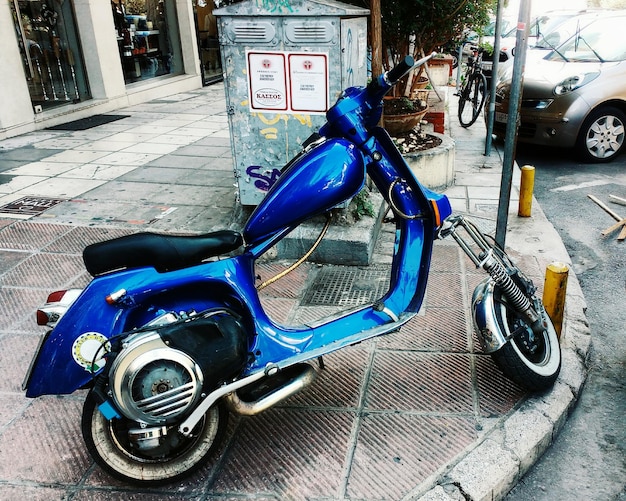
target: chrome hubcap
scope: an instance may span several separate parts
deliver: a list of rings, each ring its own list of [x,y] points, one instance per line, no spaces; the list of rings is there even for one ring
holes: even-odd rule
[[[613,155],[619,150],[623,143],[625,130],[624,125],[617,117],[609,115],[601,117],[592,124],[587,134],[586,143],[587,148],[591,155],[597,158],[607,158]]]

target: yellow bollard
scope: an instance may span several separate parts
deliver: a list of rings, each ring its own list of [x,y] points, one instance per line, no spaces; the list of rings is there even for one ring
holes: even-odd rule
[[[534,184],[535,167],[530,165],[526,165],[521,168],[521,175],[520,188],[519,201],[518,216],[523,217],[530,217],[531,213]]]
[[[551,319],[558,337],[560,339],[562,328],[569,268],[566,264],[559,262],[553,262],[547,266],[544,284],[543,301],[547,314]]]

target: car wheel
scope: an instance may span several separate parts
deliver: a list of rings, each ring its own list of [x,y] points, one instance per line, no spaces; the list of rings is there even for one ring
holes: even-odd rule
[[[587,162],[608,162],[617,156],[623,149],[625,140],[626,114],[617,108],[607,106],[596,109],[592,112],[584,122],[579,135],[577,143],[577,148],[579,152]]]

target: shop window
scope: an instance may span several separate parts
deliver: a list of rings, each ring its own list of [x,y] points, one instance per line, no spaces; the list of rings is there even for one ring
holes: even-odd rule
[[[176,11],[175,0],[112,0],[111,2],[118,43],[125,81],[127,84],[160,76],[172,74],[178,74],[183,72],[181,48]]]
[[[78,39],[73,5],[70,0],[10,0],[12,14],[32,103],[35,108],[41,110],[91,98],[83,63],[81,46]]]

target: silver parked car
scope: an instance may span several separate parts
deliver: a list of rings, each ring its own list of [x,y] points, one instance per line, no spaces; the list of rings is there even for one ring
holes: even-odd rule
[[[524,76],[518,142],[568,148],[575,147],[585,161],[596,162],[610,161],[624,149],[626,120],[626,11],[611,11],[577,31],[571,38],[551,52],[546,57],[527,66]],[[494,133],[499,137],[504,138],[508,116],[511,79],[509,75],[501,80],[496,91]]]
[[[570,37],[573,33],[572,28],[567,28],[565,23],[570,22],[570,27],[573,19],[581,18],[588,12],[593,12],[586,10],[556,10],[546,12],[532,20],[529,26],[527,37],[528,49],[552,49]],[[502,35],[500,42],[500,49],[498,79],[502,78],[506,71],[511,70],[516,49],[517,35],[517,25]],[[492,71],[493,54],[484,53],[482,69],[489,81]],[[531,56],[539,59],[548,53],[530,50],[527,54],[527,63]],[[494,41],[492,36],[490,39],[482,39],[492,46]],[[561,26],[565,28],[557,32]]]
[[[580,30],[598,18],[606,15],[606,10],[585,10],[583,11],[558,11],[558,13],[548,13],[537,18],[531,25],[531,30],[528,40],[528,50],[526,54],[526,67],[543,57],[567,40]],[[498,74],[499,79],[503,78],[513,68],[516,40],[514,32],[501,40],[501,47],[505,57],[501,53]]]

